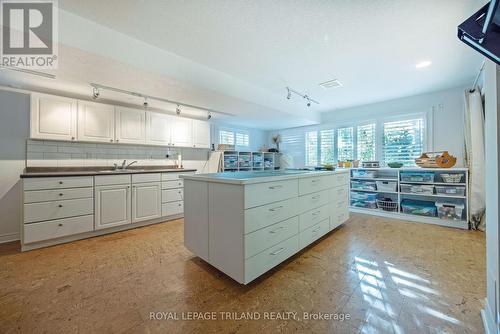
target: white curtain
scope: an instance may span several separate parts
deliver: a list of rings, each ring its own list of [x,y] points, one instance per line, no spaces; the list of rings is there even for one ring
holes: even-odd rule
[[[485,157],[484,134],[484,120],[483,103],[479,89],[477,88],[472,92],[466,89],[465,94],[465,137],[466,163],[469,170],[469,220],[471,224],[471,228],[484,230],[484,224],[483,220],[485,211]]]

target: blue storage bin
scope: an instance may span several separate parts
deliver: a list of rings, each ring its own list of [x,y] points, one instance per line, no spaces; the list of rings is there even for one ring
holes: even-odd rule
[[[358,192],[352,191],[351,194],[351,200],[360,201],[376,201],[377,197],[377,193],[362,192]]]
[[[434,172],[413,172],[407,171],[409,172],[401,172],[401,181],[406,182],[425,182],[430,183],[434,182]]]
[[[401,208],[404,213],[416,215],[429,216],[433,217],[437,216],[437,210],[435,202],[427,201],[423,201],[408,199],[404,199],[401,203]]]

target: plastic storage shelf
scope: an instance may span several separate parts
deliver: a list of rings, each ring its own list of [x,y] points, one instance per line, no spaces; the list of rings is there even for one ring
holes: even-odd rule
[[[365,181],[353,181],[355,180],[351,181],[351,188],[354,190],[369,190],[373,191],[377,190],[377,187],[375,182]]]
[[[352,170],[352,177],[357,178],[376,178],[377,176],[377,171],[367,170]]]

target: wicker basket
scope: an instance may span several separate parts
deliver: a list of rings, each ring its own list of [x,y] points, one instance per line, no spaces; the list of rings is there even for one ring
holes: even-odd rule
[[[377,207],[385,211],[397,211],[398,207],[398,203],[393,201],[377,200]]]
[[[445,175],[444,172],[441,176],[442,180],[446,183],[460,183],[463,175],[459,173],[454,174],[450,174],[446,173]]]

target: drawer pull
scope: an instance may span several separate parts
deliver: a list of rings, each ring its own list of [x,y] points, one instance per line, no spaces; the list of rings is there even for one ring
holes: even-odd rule
[[[273,186],[267,187],[271,190],[280,189],[284,187],[281,185],[275,185],[277,186]]]
[[[321,226],[317,227],[316,229],[312,230],[312,233],[315,233],[321,230]]]
[[[313,196],[312,199],[315,200],[321,198],[321,195],[315,195],[317,196]]]
[[[58,207],[61,208],[64,206],[61,204],[59,204]]]
[[[63,183],[63,181],[59,181],[59,184],[62,185]]]
[[[59,193],[59,196],[63,196],[63,193]]]
[[[61,223],[59,223],[58,226],[61,227],[64,225]]]
[[[282,206],[277,206],[279,207],[270,208],[269,211],[274,212],[278,211],[284,207]]]
[[[277,255],[285,250],[286,248],[283,247],[274,252],[273,252],[269,254],[274,256]]]
[[[270,231],[270,233],[274,234],[275,233],[276,233],[284,228],[282,225],[281,227],[279,227],[275,229]]]
[[[310,181],[312,182],[310,183],[316,183],[320,181],[319,179],[315,179]]]
[[[312,216],[318,216],[320,213],[320,211],[315,211],[317,212],[312,213]]]
[[[178,205],[179,207],[183,205],[179,203]]]

